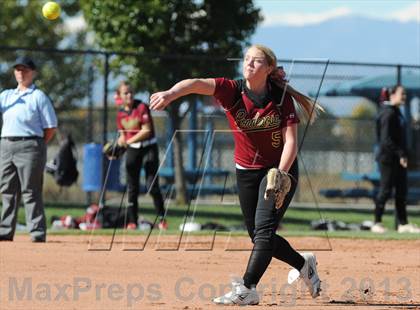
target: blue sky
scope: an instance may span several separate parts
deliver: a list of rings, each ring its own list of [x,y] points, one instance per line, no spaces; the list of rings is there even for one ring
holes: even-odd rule
[[[350,0],[346,1],[328,0],[321,1],[313,0],[256,0],[255,4],[262,9],[263,15],[267,18],[262,26],[266,26],[276,24],[287,24],[297,26],[321,22],[331,18],[349,15],[359,15],[379,19],[395,19],[403,22],[412,21],[416,21],[420,23],[420,0]]]

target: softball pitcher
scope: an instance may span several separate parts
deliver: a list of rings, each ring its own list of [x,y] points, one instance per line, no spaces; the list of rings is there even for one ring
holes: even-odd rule
[[[183,80],[168,90],[151,94],[150,109],[163,110],[175,99],[190,94],[213,95],[225,111],[235,142],[234,156],[240,205],[248,232],[254,244],[243,279],[232,281],[232,291],[212,301],[218,304],[254,305],[260,303],[256,287],[271,261],[272,257],[285,262],[300,272],[300,276],[305,282],[313,299],[320,294],[320,280],[317,272],[315,256],[311,253],[300,254],[293,249],[286,239],[276,234],[277,228],[286,211],[296,189],[298,179],[297,148],[297,126],[299,120],[294,107],[293,98],[297,101],[298,106],[309,120],[314,120],[314,103],[307,97],[290,87],[284,79],[283,71],[278,69],[276,56],[268,47],[253,44],[247,51],[243,63],[243,80],[232,80],[224,78],[194,79]]]

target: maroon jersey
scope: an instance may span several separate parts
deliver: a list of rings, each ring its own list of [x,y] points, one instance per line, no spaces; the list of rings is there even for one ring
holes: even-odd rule
[[[233,134],[235,145],[234,158],[236,163],[245,168],[256,168],[273,167],[279,164],[281,155],[283,150],[282,128],[299,122],[294,106],[293,99],[288,93],[284,93],[278,89],[275,90],[269,86],[269,96],[263,105],[256,105],[247,93],[243,80],[236,81],[223,78],[215,78],[216,86],[214,95],[218,102],[224,109],[231,129]]]
[[[135,135],[141,129],[142,125],[150,123],[152,132],[148,140],[154,138],[154,129],[153,122],[149,108],[146,104],[138,100],[134,100],[133,106],[131,110],[127,111],[122,106],[119,110],[117,114],[117,128],[120,130],[124,130],[126,139],[129,139]]]

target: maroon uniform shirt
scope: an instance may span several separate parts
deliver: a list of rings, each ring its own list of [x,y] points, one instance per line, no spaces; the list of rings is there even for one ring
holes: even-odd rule
[[[152,132],[148,139],[149,140],[155,137],[153,122],[150,112],[149,107],[144,103],[135,99],[131,110],[129,111],[124,110],[124,106],[120,108],[117,114],[117,128],[120,130],[124,130],[126,139],[129,139],[135,135],[141,129],[142,125],[150,123]]]
[[[236,163],[245,168],[253,169],[278,166],[283,149],[283,143],[281,130],[285,127],[299,122],[295,109],[292,97],[289,94],[281,92],[274,93],[274,90],[269,89],[272,99],[263,106],[259,107],[249,98],[243,86],[244,81],[231,80],[224,78],[215,78],[216,86],[214,95],[220,105],[224,108],[235,141],[234,159]]]

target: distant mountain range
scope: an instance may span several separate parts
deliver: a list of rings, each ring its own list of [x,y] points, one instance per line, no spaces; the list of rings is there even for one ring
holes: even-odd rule
[[[259,27],[252,38],[252,43],[261,43],[269,46],[275,51],[278,58],[329,58],[330,60],[387,63],[416,64],[420,65],[420,24],[415,22],[406,22],[378,20],[355,16],[348,16],[329,20],[320,24],[303,26],[288,26],[284,25]]]

